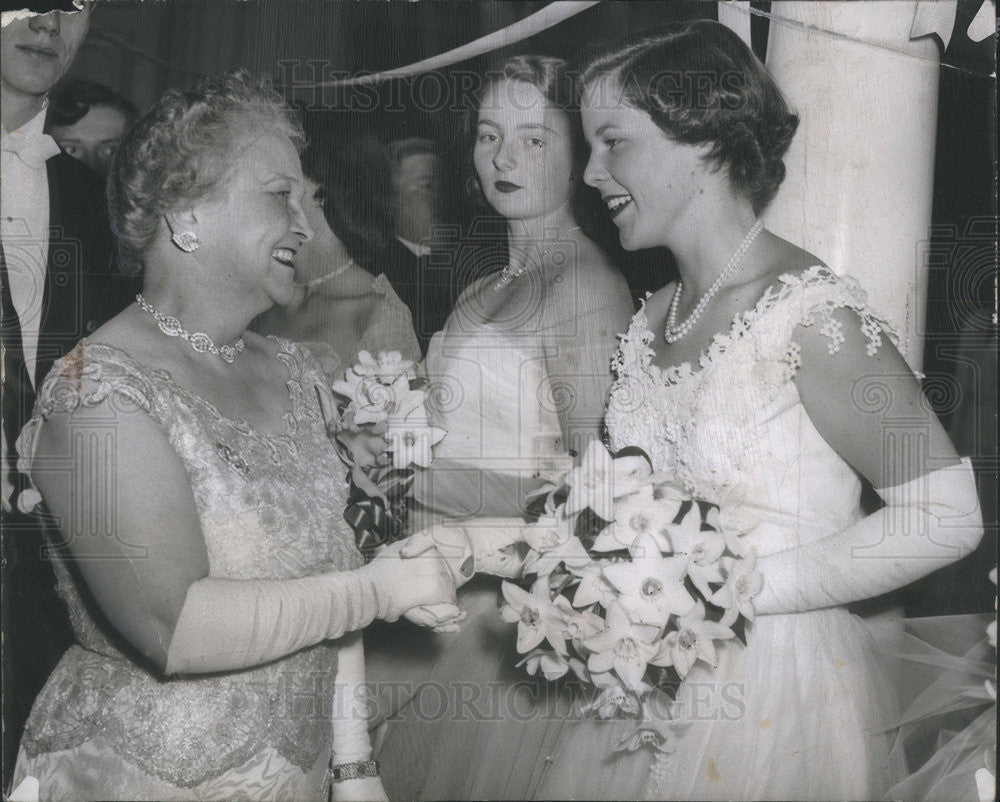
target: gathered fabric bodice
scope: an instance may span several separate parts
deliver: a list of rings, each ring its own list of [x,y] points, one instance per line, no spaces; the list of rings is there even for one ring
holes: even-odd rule
[[[21,434],[22,471],[29,472],[40,427],[46,418],[101,404],[109,413],[109,436],[113,437],[113,410],[140,408],[162,427],[188,475],[207,550],[210,576],[231,579],[286,579],[357,567],[362,561],[343,515],[347,497],[345,470],[327,438],[314,387],[324,379],[314,358],[299,345],[278,339],[276,358],[286,367],[289,405],[282,434],[262,434],[243,421],[227,418],[211,403],[176,383],[167,372],[142,366],[116,347],[83,341],[55,365],[39,391],[34,416]],[[36,702],[21,746],[28,756],[67,749],[99,736],[113,751],[143,771],[177,786],[189,788],[241,765],[270,748],[306,772],[330,749],[337,644],[327,641],[266,665],[222,674],[162,678],[147,671],[95,608],[63,545],[51,544],[60,592],[67,604],[78,643],[67,652]]]
[[[482,321],[474,308],[480,292],[492,293],[496,277],[490,275],[464,292],[443,330],[433,336],[422,368],[429,390],[428,407],[435,424],[447,430],[447,436],[434,448],[434,469],[416,477],[415,498],[437,513],[462,517],[471,515],[520,516],[526,492],[534,488],[536,478],[566,469],[572,465],[563,440],[559,417],[560,404],[565,402],[558,380],[551,379],[546,361],[553,349],[544,338],[544,327],[559,327],[545,320],[541,303],[537,309],[520,310],[495,321]]]
[[[859,519],[861,483],[856,473],[827,443],[813,425],[801,403],[794,378],[801,361],[793,333],[798,326],[816,327],[828,340],[828,351],[834,355],[843,339],[840,322],[832,315],[836,309],[852,309],[859,317],[870,355],[876,352],[887,329],[867,305],[865,294],[853,277],[838,277],[824,266],[815,266],[797,275],[785,275],[765,293],[753,309],[736,316],[729,331],[716,336],[695,365],[688,363],[664,369],[652,364],[654,335],[642,309],[636,314],[612,363],[617,379],[613,387],[606,420],[612,448],[638,445],[648,452],[655,470],[666,472],[680,480],[694,496],[719,504],[723,515],[739,515],[745,543],[761,555],[778,552],[844,528]],[[876,409],[882,401],[876,384],[858,384],[858,404]]]
[[[380,351],[399,351],[405,359],[420,361],[421,351],[415,334],[410,310],[399,297],[384,274],[380,274],[372,281],[371,290],[381,298],[376,303],[371,315],[368,326],[361,335],[354,353],[347,354],[339,353],[332,343],[308,340],[304,343],[317,359],[327,376],[334,377],[342,373],[356,361],[357,355],[362,349],[376,355]]]

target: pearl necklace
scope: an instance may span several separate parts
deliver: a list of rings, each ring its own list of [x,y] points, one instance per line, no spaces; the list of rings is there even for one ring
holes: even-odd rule
[[[303,283],[307,290],[313,289],[339,276],[356,264],[353,258],[349,258],[348,261],[332,271],[321,276],[307,281]]]
[[[228,363],[233,363],[236,357],[245,350],[245,342],[242,336],[231,345],[216,346],[207,334],[197,332],[192,334],[185,330],[177,318],[163,314],[147,302],[140,292],[135,298],[140,307],[152,316],[156,321],[161,332],[170,337],[179,337],[188,342],[195,351],[199,353],[208,352],[221,358]]]
[[[663,336],[667,344],[672,344],[683,338],[693,327],[697,323],[708,304],[721,287],[724,281],[739,265],[742,258],[763,228],[762,220],[757,220],[711,286],[699,300],[686,320],[678,326],[676,318],[683,289],[683,282],[679,280],[668,310],[667,318]]]
[[[494,286],[494,290],[499,290],[524,273],[527,269],[527,265],[522,265],[515,268],[509,262],[502,270],[499,278]],[[541,266],[546,258],[553,250],[556,246],[565,242],[561,237],[543,251],[537,262]],[[577,226],[565,231],[564,236],[580,230],[581,226]]]

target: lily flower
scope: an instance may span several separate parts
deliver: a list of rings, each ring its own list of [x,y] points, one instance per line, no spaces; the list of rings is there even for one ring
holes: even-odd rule
[[[724,585],[709,598],[710,602],[726,609],[727,613],[722,620],[727,623],[735,622],[738,613],[751,621],[755,621],[755,611],[753,598],[763,590],[764,580],[761,574],[756,571],[756,553],[751,550],[747,557],[738,559],[723,557],[723,565],[728,573]]]
[[[681,678],[686,676],[696,661],[701,660],[714,667],[716,660],[715,640],[723,640],[735,637],[735,633],[728,627],[720,623],[705,620],[705,605],[699,600],[692,609],[678,619],[677,630],[669,631],[663,640],[664,645],[661,649],[668,650],[671,663]]]
[[[652,643],[659,633],[659,627],[642,623],[633,623],[624,608],[619,603],[613,603],[608,610],[607,628],[597,634],[583,640],[583,644],[591,653],[588,658],[588,667],[592,672],[605,672],[613,669],[628,689],[639,693],[648,662],[658,651]]]
[[[677,555],[683,555],[688,558],[687,573],[700,592],[707,598],[713,594],[708,583],[722,583],[724,579],[719,566],[719,562],[727,546],[725,538],[714,530],[701,530],[701,515],[696,503],[679,524],[673,524],[668,527],[668,538],[672,552]]]
[[[558,507],[552,515],[541,517],[534,526],[528,528],[524,539],[532,550],[528,555],[524,564],[524,573],[535,573],[541,576],[551,574],[561,562],[569,567],[580,569],[593,562],[582,543],[574,534],[574,519],[563,514],[563,507]]]
[[[655,479],[649,459],[645,454],[630,454],[612,459],[612,492],[615,499],[632,494],[644,486],[652,483]],[[629,451],[638,450],[630,447]]]
[[[404,408],[408,409],[412,408],[413,400],[409,397],[414,393],[423,402],[423,394],[410,389],[408,380],[401,376],[390,384],[383,383],[372,377],[361,377],[356,381],[352,379],[333,382],[333,391],[349,398],[348,412],[353,412],[353,420],[355,425],[384,423],[398,409]]]
[[[719,501],[718,508],[712,510],[712,517],[709,521],[724,537],[729,548],[734,554],[743,555],[747,550],[742,541],[742,536],[751,532],[759,526],[762,519],[759,511],[751,500],[759,495],[750,489],[746,483],[738,483],[725,490]]]
[[[639,622],[653,624],[660,628],[666,623],[670,615],[683,615],[696,603],[684,585],[684,578],[688,561],[686,557],[663,557],[653,537],[646,535],[637,540],[636,557],[630,562],[626,561],[603,566],[604,577],[620,592],[618,602],[626,607]]]
[[[361,468],[374,468],[381,462],[383,455],[389,447],[385,437],[370,430],[362,429],[355,431],[347,429],[337,432],[336,439],[337,443],[343,447],[342,456],[346,456],[348,464]]]
[[[519,653],[526,653],[538,646],[544,640],[548,640],[560,655],[566,655],[567,651],[563,634],[563,627],[566,615],[572,612],[572,608],[563,596],[558,596],[555,602],[549,599],[548,579],[543,577],[536,580],[529,592],[508,581],[502,582],[502,593],[506,603],[500,610],[501,617],[509,623],[517,623],[517,649]]]
[[[388,450],[392,452],[393,468],[402,469],[414,464],[424,468],[429,467],[432,459],[432,447],[442,440],[447,433],[446,429],[431,425],[424,405],[425,395],[422,391],[409,391],[399,399],[399,404],[388,417],[385,438],[389,443]]]
[[[544,511],[545,515],[554,515],[557,506],[554,500],[561,491],[568,491],[566,480],[569,472],[563,471],[551,470],[542,472],[537,478],[543,483],[538,487],[525,494],[525,501],[530,505],[535,498],[545,497]]]
[[[651,688],[647,683],[640,683],[639,691],[633,692],[625,687],[619,678],[609,671],[602,672],[589,672],[590,683],[601,690],[598,696],[591,701],[580,705],[579,710],[582,715],[595,710],[598,718],[607,719],[614,717],[620,712],[630,716],[636,716],[640,712],[641,706],[640,697]]]
[[[566,515],[573,515],[588,507],[603,520],[608,521],[613,519],[614,505],[613,485],[614,473],[611,455],[600,441],[594,439],[589,445],[580,464],[572,469],[566,477],[566,483],[571,487],[566,502]]]
[[[654,498],[662,505],[672,507],[675,519],[685,500],[690,500],[691,496],[684,488],[669,481],[664,481],[665,475],[661,473],[654,474],[650,477],[654,485]]]
[[[597,634],[605,628],[605,622],[601,617],[590,611],[574,611],[566,616],[564,630],[567,637],[580,652],[583,648],[583,641]]]
[[[596,603],[607,609],[612,602],[618,597],[618,593],[603,575],[602,568],[598,563],[593,562],[576,572],[581,578],[573,600],[573,606],[580,608]]]
[[[644,486],[630,496],[617,502],[613,514],[613,522],[599,533],[592,546],[593,551],[602,552],[628,549],[631,553],[638,538],[643,535],[651,535],[656,538],[658,550],[669,550],[665,535],[677,512],[669,502],[661,504],[654,496],[653,487]]]
[[[670,522],[665,528],[664,535],[669,545],[667,550],[680,554],[688,554],[694,549],[695,545],[703,540],[704,533],[701,528],[702,522],[700,510],[697,503],[693,503],[690,508],[679,522]]]
[[[645,746],[651,746],[659,752],[669,754],[676,750],[678,739],[676,731],[677,724],[672,718],[673,702],[663,694],[655,691],[643,697],[642,708],[642,721],[637,729],[620,740],[616,747],[617,751],[625,750],[634,751]]]
[[[570,667],[567,657],[545,649],[534,649],[516,665],[524,666],[528,674],[533,676],[540,671],[546,680],[552,681],[565,675]]]

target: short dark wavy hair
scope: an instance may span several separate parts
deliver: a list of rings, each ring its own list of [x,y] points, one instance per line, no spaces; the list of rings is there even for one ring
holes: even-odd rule
[[[658,33],[619,46],[592,59],[581,72],[581,85],[588,86],[606,77],[625,103],[649,114],[654,122],[674,141],[691,145],[712,144],[707,159],[719,169],[725,169],[735,190],[749,199],[758,215],[772,201],[786,174],[783,159],[799,123],[773,79],[742,40],[726,26],[706,19],[663,27]]]
[[[81,79],[69,83],[62,89],[49,108],[46,120],[46,132],[57,126],[70,126],[76,124],[94,107],[105,107],[113,109],[122,114],[128,126],[138,118],[137,107],[126,98],[105,85],[95,82]]]
[[[359,264],[376,274],[385,270],[385,251],[393,237],[393,210],[390,160],[386,147],[376,138],[338,129],[338,115],[324,111],[309,112],[304,110],[302,116],[308,144],[302,155],[303,171],[306,177],[323,187],[325,197],[324,214],[332,230]]]
[[[158,233],[163,215],[182,203],[205,199],[218,189],[234,165],[236,157],[248,143],[271,131],[286,135],[300,152],[305,138],[296,116],[277,93],[245,72],[239,71],[221,77],[206,79],[190,90],[170,90],[125,134],[116,151],[109,176],[108,193],[111,224],[118,242],[121,271],[130,275],[141,272],[147,251]]]

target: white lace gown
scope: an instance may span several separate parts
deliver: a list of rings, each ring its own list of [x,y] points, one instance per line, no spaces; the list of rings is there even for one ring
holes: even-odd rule
[[[67,604],[78,641],[61,660],[36,701],[25,730],[15,774],[15,786],[27,775],[40,779],[42,800],[319,799],[332,743],[331,727],[337,659],[337,643],[325,642],[263,666],[241,671],[160,679],[135,660],[93,605],[71,566],[57,548],[54,558],[60,592]],[[42,419],[121,397],[144,409],[163,428],[189,476],[207,548],[211,576],[238,579],[284,579],[357,567],[362,561],[343,515],[347,492],[344,469],[328,440],[313,387],[322,379],[316,362],[302,347],[280,340],[277,358],[288,371],[289,406],[283,435],[263,435],[244,423],[224,417],[211,403],[177,385],[167,372],[145,368],[116,348],[84,342],[56,364],[39,391],[35,416],[22,433],[20,453],[30,461]]]
[[[792,548],[846,528],[861,518],[859,477],[817,432],[803,407],[793,379],[800,360],[793,332],[798,325],[815,327],[828,338],[831,355],[837,350],[841,331],[830,312],[843,308],[854,310],[873,353],[885,335],[857,282],[816,266],[799,275],[784,275],[753,309],[736,317],[729,332],[718,336],[696,364],[661,370],[651,362],[656,339],[642,310],[636,314],[613,362],[617,375],[606,418],[612,448],[638,444],[650,455],[655,470],[673,473],[695,496],[720,504],[725,514],[739,516],[748,532],[743,538],[760,556]],[[875,799],[887,788],[890,777],[887,724],[894,719],[895,695],[882,673],[874,639],[863,621],[840,606],[795,614],[760,616],[748,627],[747,646],[735,640],[722,642],[717,669],[698,663],[678,692],[686,722],[675,753],[659,757],[650,772],[644,795],[649,799],[788,800]],[[568,796],[588,797],[586,768],[574,764],[574,734],[570,730],[554,756]]]

